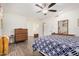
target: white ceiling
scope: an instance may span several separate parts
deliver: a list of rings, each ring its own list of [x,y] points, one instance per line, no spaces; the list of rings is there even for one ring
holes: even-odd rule
[[[17,13],[18,14],[28,17],[32,17],[40,19],[45,19],[47,17],[53,16],[52,17],[56,16],[59,12],[63,11],[64,12],[69,10],[78,9],[79,8],[79,4],[77,3],[58,3],[51,8],[52,9],[56,9],[58,11],[56,13],[52,12],[48,12],[48,14],[46,16],[42,13],[35,13],[40,10],[39,8],[35,6],[35,3],[7,3],[2,5],[4,5],[5,12]]]

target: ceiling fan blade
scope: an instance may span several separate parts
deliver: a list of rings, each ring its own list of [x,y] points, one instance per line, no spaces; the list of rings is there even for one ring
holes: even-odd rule
[[[53,12],[57,12],[57,10],[47,10]]]
[[[55,5],[57,3],[52,3],[47,7],[49,8]]]
[[[43,7],[37,4],[36,5],[36,6],[42,9],[43,9]]]
[[[42,11],[37,11],[37,13],[40,13]]]
[[[47,15],[45,12],[44,15]]]

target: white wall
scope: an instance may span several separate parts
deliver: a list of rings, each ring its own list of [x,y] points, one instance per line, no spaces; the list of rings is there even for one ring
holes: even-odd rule
[[[0,36],[2,34],[1,27],[1,19],[0,22]]]
[[[48,35],[52,32],[58,32],[58,23],[56,23],[60,20],[64,20],[68,19],[69,21],[69,33],[72,34],[76,34],[74,35],[79,36],[79,27],[77,25],[77,19],[79,19],[79,10],[78,12],[79,9],[75,10],[71,10],[64,12],[57,17],[52,17],[45,20],[43,21],[46,22],[48,26],[47,27],[45,31],[48,31],[46,32],[48,33],[44,32],[47,34],[45,35]],[[47,20],[48,20],[48,21],[47,22]],[[49,27],[50,27],[50,28],[49,29]]]
[[[0,10],[0,37],[2,34],[2,30],[3,26],[2,28],[3,24],[2,26],[3,14],[3,7],[1,5]]]
[[[25,22],[27,21],[25,20],[26,18],[22,16],[16,14],[10,13],[5,13],[4,16],[4,27],[3,31],[4,29],[4,34],[5,34],[9,35],[14,33],[14,30],[12,29],[17,28],[23,27],[26,28]]]
[[[77,24],[78,24],[77,20],[79,19],[79,10],[78,12],[79,9],[75,10],[73,10],[66,12],[62,13],[57,19],[57,22],[59,20],[63,20],[68,19],[69,21],[69,33],[72,34],[76,34],[74,35],[79,36],[79,28]]]
[[[14,29],[17,28],[27,28],[28,30],[28,34],[29,36],[33,36],[34,33],[40,33],[41,35],[41,29],[39,29],[40,27],[40,21],[37,19],[32,18],[28,18],[26,15],[26,17],[16,13],[10,13],[12,12],[8,13],[10,12],[5,12],[4,15],[4,20],[3,18],[4,22],[2,23],[4,23],[3,27],[4,25],[3,34],[6,34],[10,36],[12,34],[14,34]]]
[[[29,35],[29,36],[33,36],[36,32],[37,34],[38,32],[39,36],[42,36],[42,30],[41,21],[37,19],[32,19],[34,18],[31,19],[30,17],[28,20],[27,18],[27,22],[26,25],[28,29]]]
[[[56,27],[55,23],[56,25],[56,20],[55,19],[57,18],[53,17],[49,17],[51,18],[48,18],[42,21],[43,22],[45,23],[44,28],[44,35],[49,35],[54,32],[56,32]]]

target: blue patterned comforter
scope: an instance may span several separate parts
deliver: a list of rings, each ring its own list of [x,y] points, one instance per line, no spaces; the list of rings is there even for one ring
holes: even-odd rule
[[[32,46],[33,48],[33,50],[37,50],[42,52],[49,56],[79,56],[79,37],[67,36],[54,35],[50,35],[50,36],[41,37],[35,40]]]

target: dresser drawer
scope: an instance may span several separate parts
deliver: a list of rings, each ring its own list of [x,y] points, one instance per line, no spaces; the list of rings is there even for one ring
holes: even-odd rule
[[[20,36],[22,37],[19,36],[15,38],[17,39],[20,38],[18,39],[28,38],[26,37]]]
[[[17,34],[19,35],[15,35],[15,37],[19,37],[17,36],[22,37],[27,37],[29,35],[25,34]]]
[[[27,30],[15,30],[15,33],[17,34],[21,33],[20,34],[26,33],[27,35]]]

